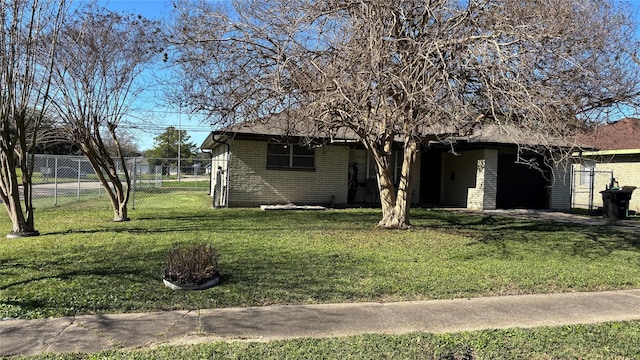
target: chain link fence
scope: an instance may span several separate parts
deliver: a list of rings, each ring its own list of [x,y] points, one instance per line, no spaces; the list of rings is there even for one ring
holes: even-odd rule
[[[96,201],[104,201],[105,205],[109,205],[109,199],[93,168],[88,160],[81,156],[36,155],[34,160],[33,189],[33,203],[36,208],[40,208],[62,206],[67,203],[87,200]],[[153,197],[161,195],[171,196],[186,192],[195,192],[210,193],[211,172],[210,164],[202,160],[167,159],[154,159],[139,157],[126,159],[126,167],[131,179],[131,198],[129,204],[132,209],[139,208],[152,205]],[[122,173],[124,169],[121,163],[116,162],[118,172]]]
[[[600,191],[604,190],[611,184],[614,177],[613,171],[609,170],[595,170],[595,163],[589,166],[574,165],[571,188],[571,204],[572,208],[588,209],[590,213],[603,206],[602,199]]]

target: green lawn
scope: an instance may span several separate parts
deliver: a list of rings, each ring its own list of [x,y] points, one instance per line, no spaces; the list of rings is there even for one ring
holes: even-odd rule
[[[108,203],[83,202],[38,211],[36,221],[42,237],[0,241],[0,317],[37,318],[78,314],[111,313],[279,304],[299,304],[473,297],[513,294],[638,288],[640,283],[640,240],[637,233],[619,231],[615,228],[556,224],[453,212],[416,209],[413,213],[414,229],[409,231],[387,231],[374,228],[380,213],[376,210],[342,210],[318,212],[271,212],[249,209],[210,209],[210,198],[203,194],[186,192],[157,197],[154,206],[131,211],[132,222],[112,223]],[[220,253],[222,284],[210,290],[198,292],[174,292],[162,286],[160,275],[166,253],[175,243],[203,241],[213,244]],[[3,213],[0,232],[9,233],[10,223]]]
[[[80,314],[130,312],[282,304],[299,304],[473,297],[511,294],[639,288],[640,280],[640,236],[608,226],[596,227],[548,223],[455,212],[414,209],[412,231],[388,231],[375,228],[380,211],[368,209],[309,212],[270,212],[251,209],[212,209],[208,195],[187,191],[173,194],[149,195],[149,206],[131,211],[132,222],[112,223],[109,203],[91,201],[68,204],[63,207],[37,210],[36,224],[43,236],[23,239],[0,239],[0,317],[36,318]],[[128,352],[110,352],[88,355],[66,354],[60,358],[173,358],[178,351],[182,358],[410,358],[460,358],[467,353],[482,359],[505,358],[636,358],[640,342],[640,322],[494,331],[442,335],[414,334],[399,336],[372,335],[327,339],[303,339],[265,343],[223,342]],[[197,292],[174,292],[161,285],[160,274],[166,252],[175,244],[202,241],[213,244],[219,251],[223,283],[211,289]],[[10,232],[8,216],[0,215],[0,232]]]

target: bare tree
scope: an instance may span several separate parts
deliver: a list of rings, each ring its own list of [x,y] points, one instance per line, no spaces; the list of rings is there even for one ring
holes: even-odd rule
[[[0,197],[12,221],[12,230],[8,237],[31,236],[40,235],[35,228],[32,195],[33,153],[37,142],[40,125],[43,121],[48,98],[53,56],[56,50],[57,34],[61,26],[65,9],[65,1],[10,0],[1,0],[0,5],[0,19],[3,33],[0,37],[0,46],[2,50],[0,57]]]
[[[77,145],[90,162],[110,199],[114,214],[114,221],[129,221],[127,206],[130,195],[131,181],[118,128],[144,86],[143,72],[158,53],[154,36],[158,30],[155,23],[138,16],[115,13],[92,4],[77,10],[66,24],[61,34],[59,44],[61,51],[57,53],[54,74],[55,95],[53,104],[67,137]]]
[[[182,5],[178,18],[176,62],[181,66],[184,81],[182,102],[197,111],[208,111],[222,125],[255,119],[269,119],[268,114],[301,109],[317,130],[330,133],[346,127],[356,133],[375,161],[383,213],[379,226],[387,228],[408,228],[411,184],[418,151],[429,140],[452,141],[482,127],[495,129],[519,145],[520,150],[538,151],[551,159],[558,159],[557,151],[568,153],[570,136],[586,123],[600,120],[613,106],[629,104],[637,98],[640,78],[632,66],[632,18],[614,2],[606,0],[571,1],[521,0],[449,0],[269,1],[247,0],[233,2],[234,12],[201,2]],[[403,163],[397,189],[394,185],[391,157],[393,145],[402,143]]]

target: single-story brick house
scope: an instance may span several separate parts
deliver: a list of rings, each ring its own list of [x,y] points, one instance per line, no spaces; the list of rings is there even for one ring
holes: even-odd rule
[[[271,204],[281,204],[346,206],[350,203],[372,203],[377,201],[377,188],[373,161],[354,135],[346,131],[319,139],[309,139],[304,136],[305,130],[280,127],[273,124],[256,124],[235,126],[210,133],[201,146],[203,150],[212,153],[212,192],[215,206],[250,207]],[[454,147],[450,141],[430,141],[420,149],[413,180],[412,203],[424,206],[443,206],[476,209],[525,208],[570,210],[570,183],[564,171],[560,168],[543,173],[524,165],[515,163],[517,148],[510,135],[495,127],[486,126],[471,136],[456,139]],[[358,187],[355,194],[349,195],[349,173],[356,169]],[[396,173],[400,171],[402,155],[400,146],[394,157]],[[550,178],[560,179],[551,184]]]
[[[589,133],[579,136],[578,141],[593,150],[576,154],[579,161],[573,165],[572,206],[578,208],[597,208],[602,207],[602,197],[600,192],[610,185],[612,178],[616,180],[619,186],[634,186],[640,188],[640,119],[632,118],[626,118],[615,122],[598,126]],[[640,213],[640,190],[636,190],[632,195],[628,209]]]

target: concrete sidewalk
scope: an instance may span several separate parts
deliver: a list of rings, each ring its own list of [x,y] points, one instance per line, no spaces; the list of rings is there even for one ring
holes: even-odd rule
[[[95,352],[108,349],[135,349],[167,344],[187,344],[223,340],[254,340],[259,341],[305,337],[321,337],[344,336],[368,333],[399,334],[419,331],[436,333],[505,328],[550,326],[636,320],[640,320],[640,289],[592,293],[570,293],[406,302],[252,307],[193,311],[176,311],[152,313],[83,316],[36,320],[0,320],[0,356],[31,355],[47,352]]]

